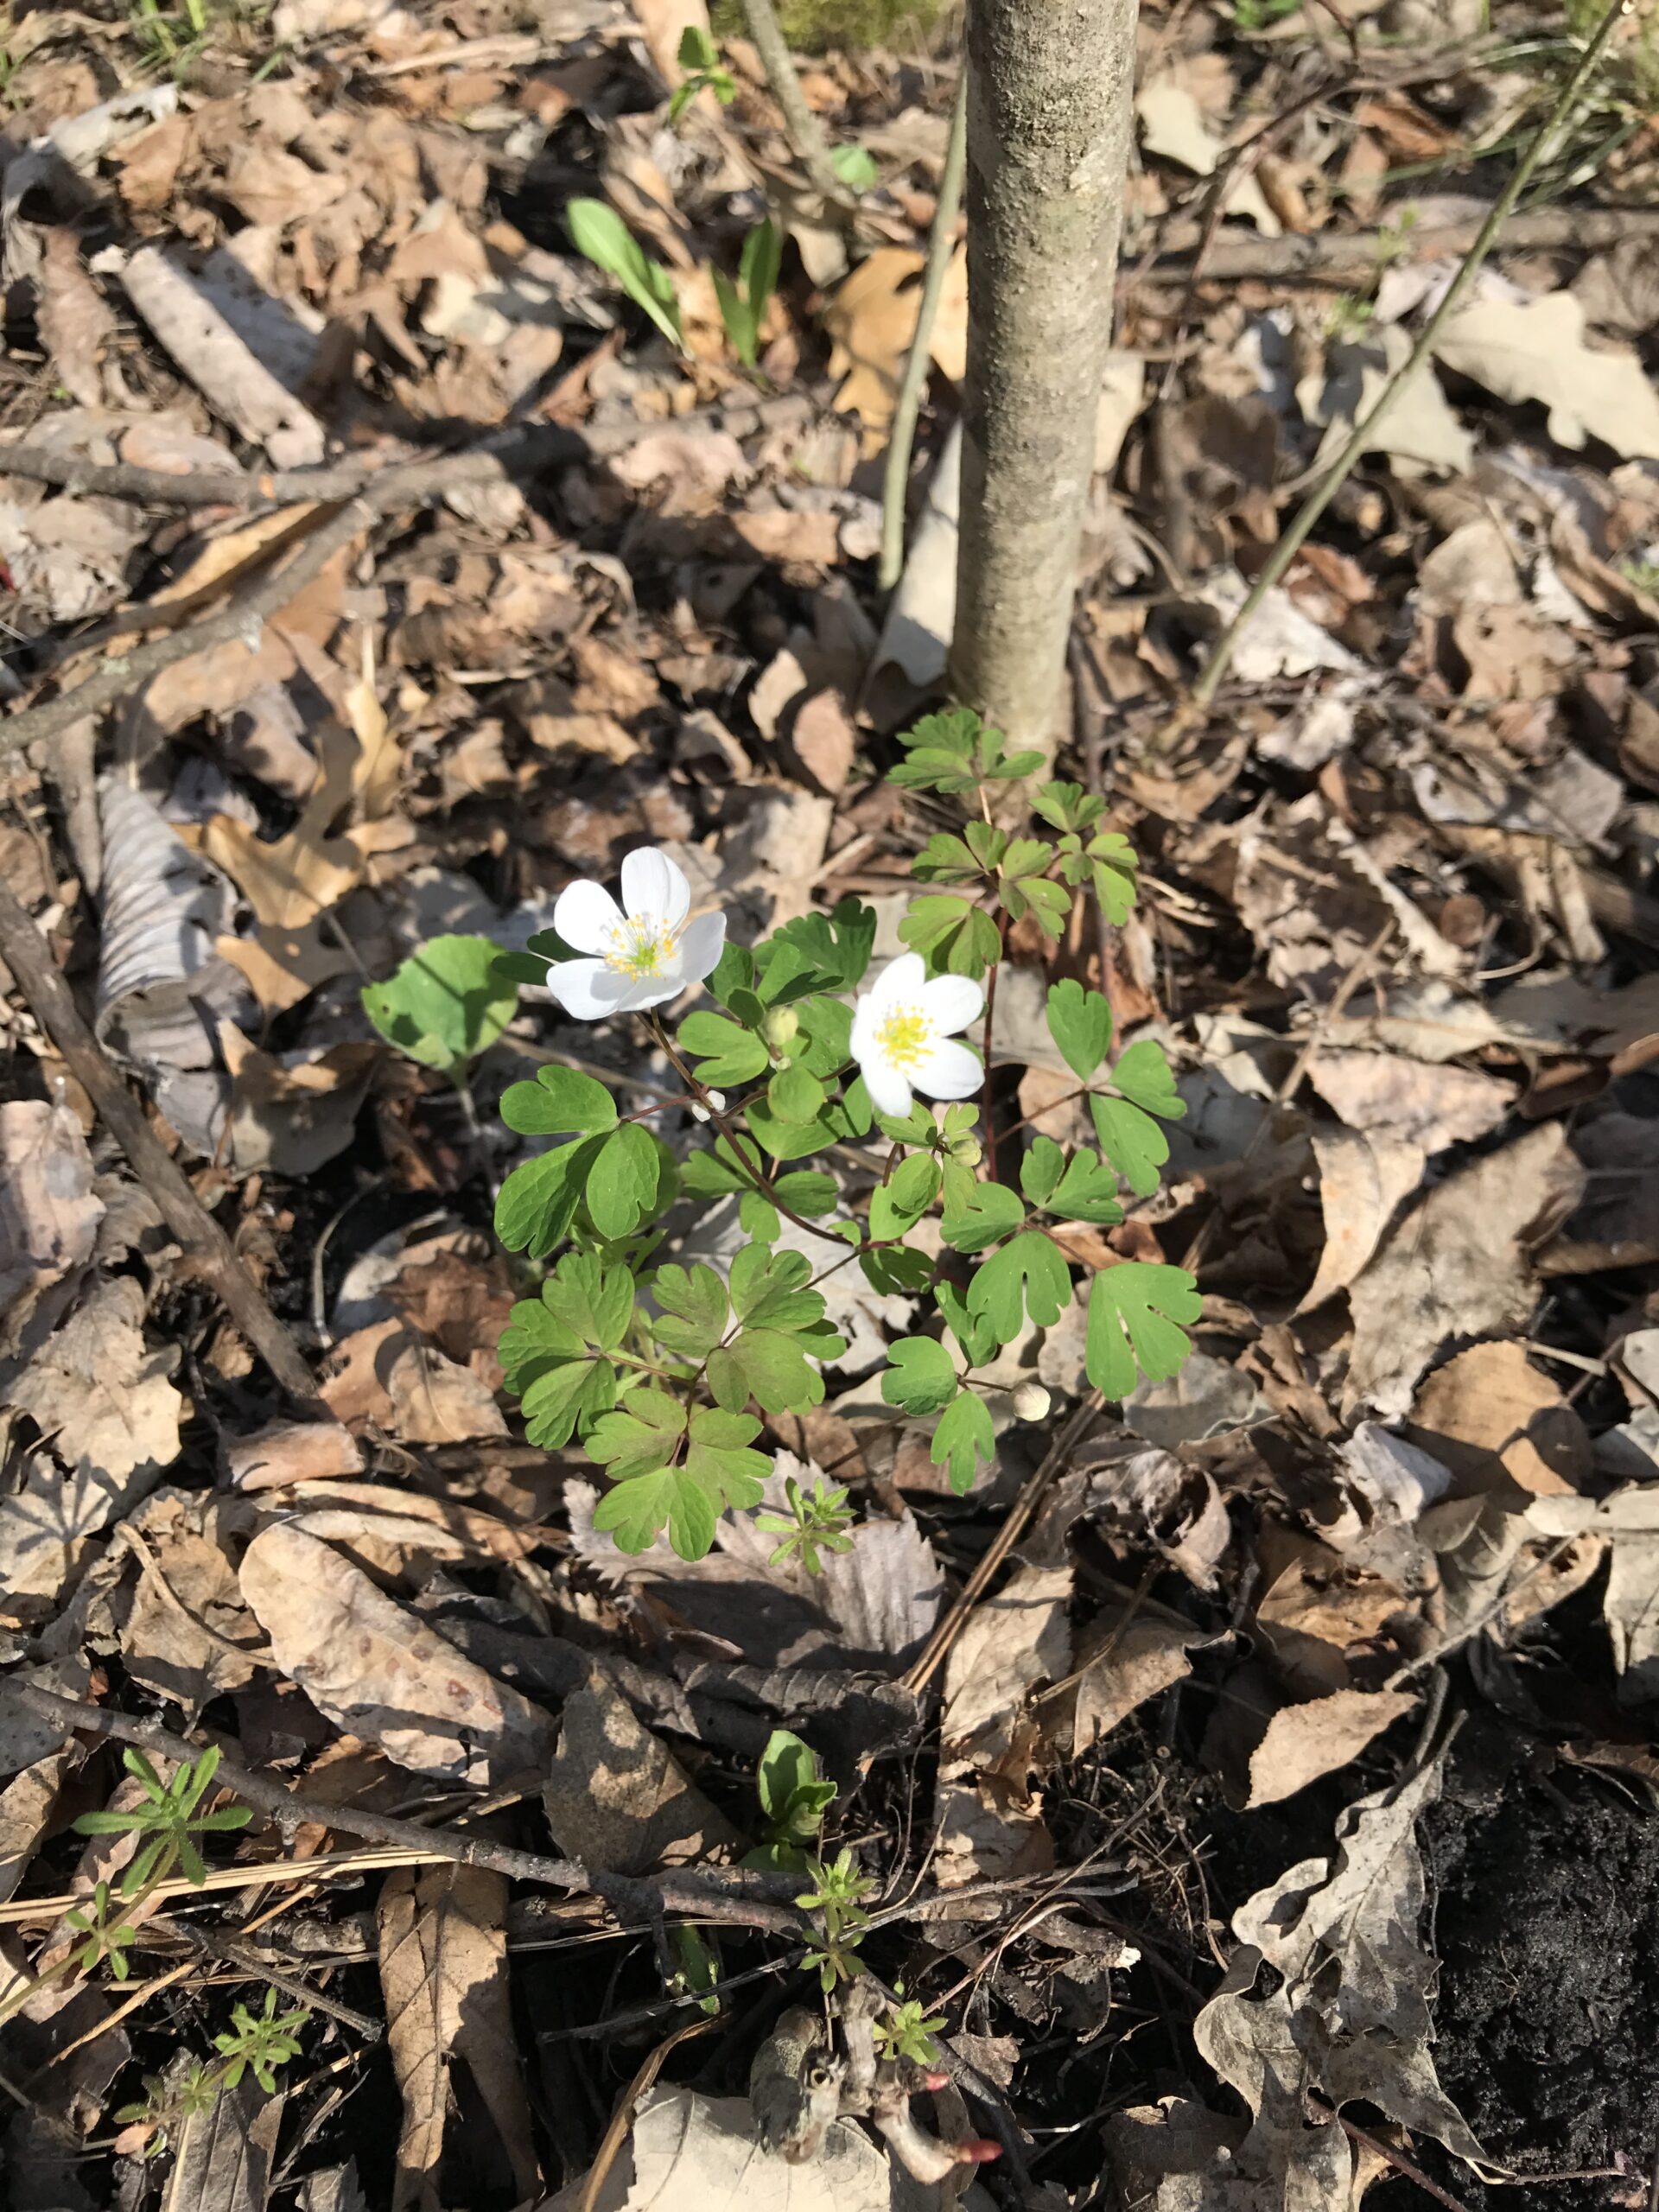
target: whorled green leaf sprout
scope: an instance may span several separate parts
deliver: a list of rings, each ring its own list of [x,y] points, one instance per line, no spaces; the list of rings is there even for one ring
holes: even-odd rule
[[[554,1141],[518,1166],[501,1188],[494,1218],[502,1243],[541,1270],[539,1294],[516,1306],[499,1350],[533,1443],[578,1446],[608,1478],[594,1522],[632,1553],[666,1535],[684,1558],[707,1553],[721,1512],[756,1506],[774,1464],[762,1437],[766,1417],[804,1414],[825,1399],[823,1370],[844,1352],[820,1285],[855,1266],[876,1292],[923,1300],[912,1332],[891,1345],[880,1395],[905,1417],[933,1423],[931,1454],[963,1492],[994,1452],[993,1399],[1033,1420],[1048,1411],[1040,1385],[997,1393],[981,1372],[1033,1328],[1049,1329],[1083,1296],[1085,1374],[1109,1400],[1179,1370],[1201,1306],[1192,1276],[1163,1262],[1083,1258],[1067,1225],[1106,1229],[1124,1220],[1122,1192],[1150,1196],[1170,1152],[1163,1125],[1185,1112],[1161,1046],[1143,1038],[1113,1057],[1114,1017],[1105,997],[1069,976],[1047,990],[1047,1039],[1087,1103],[1096,1143],[1071,1145],[982,1119],[992,1099],[983,1055],[1011,927],[1060,943],[1079,899],[1121,925],[1137,898],[1137,858],[1096,795],[1054,779],[1030,791],[1030,834],[993,825],[988,793],[1041,768],[974,714],[957,709],[918,722],[890,780],[984,816],[931,836],[913,866],[921,885],[897,932],[906,950],[871,975],[877,916],[855,899],[789,921],[753,947],[727,942],[722,914],[693,914],[690,884],[669,854],[645,849],[623,860],[620,902],[599,882],[573,883],[555,903],[554,929],[497,963],[501,979],[543,984],[567,1014],[589,1021],[632,1015],[677,1075],[675,1094],[624,1113],[604,1081],[556,1063],[506,1090],[502,1118],[520,1135]],[[795,1488],[764,1525],[812,1569],[846,1540],[840,1492]],[[734,1198],[743,1243],[717,1263],[668,1260],[660,1250],[671,1208]],[[671,1108],[707,1124],[710,1140],[679,1160],[651,1124]],[[666,1029],[661,1010],[698,983],[713,998]]]

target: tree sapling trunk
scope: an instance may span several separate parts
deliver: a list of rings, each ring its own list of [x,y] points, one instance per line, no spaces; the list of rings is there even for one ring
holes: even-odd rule
[[[1052,759],[1098,400],[1112,334],[1114,283],[1129,137],[1136,0],[971,0],[967,9],[969,321],[957,603],[950,675],[957,695],[1005,731],[1014,748],[1036,747]]]

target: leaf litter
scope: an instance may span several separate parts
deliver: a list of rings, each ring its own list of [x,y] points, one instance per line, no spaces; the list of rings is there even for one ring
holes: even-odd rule
[[[1569,2212],[1644,2191],[1656,2124],[1641,2067],[1659,2022],[1621,1955],[1592,2079],[1570,2008],[1605,2004],[1549,1945],[1551,1858],[1608,1885],[1638,1953],[1654,1852],[1644,1762],[1659,1693],[1659,1223],[1653,1211],[1659,669],[1649,241],[1595,242],[1654,195],[1639,41],[1617,49],[1630,130],[1568,149],[1244,640],[1217,721],[1166,740],[1169,706],[1280,531],[1294,489],[1404,362],[1476,189],[1467,156],[1499,135],[1478,38],[1451,29],[1431,97],[1362,10],[1354,32],[1382,90],[1305,86],[1323,32],[1306,12],[1257,35],[1157,10],[1138,96],[1115,366],[1103,397],[1066,772],[1147,856],[1147,900],[1097,944],[1014,933],[992,1050],[1001,1142],[1024,1116],[1063,1141],[1069,1078],[1043,1021],[1046,987],[1069,979],[1104,994],[1120,1039],[1169,1052],[1187,1108],[1162,1185],[1071,1249],[1195,1268],[1199,1349],[1174,1382],[1089,1413],[1083,1332],[1064,1321],[1014,1341],[994,1372],[989,1456],[964,1501],[930,1459],[925,1426],[880,1395],[916,1307],[902,1288],[826,1279],[846,1350],[808,1414],[769,1416],[760,1507],[693,1567],[662,1548],[625,1560],[594,1525],[597,1497],[562,1452],[530,1445],[507,1406],[496,1343],[524,1284],[488,1233],[493,1190],[522,1156],[494,1107],[538,1068],[595,1055],[611,1080],[674,1083],[535,994],[453,1020],[405,964],[434,940],[523,950],[575,879],[645,842],[757,925],[827,910],[844,893],[875,915],[881,958],[935,823],[881,779],[908,711],[936,703],[953,609],[967,264],[958,244],[931,345],[909,558],[897,594],[874,592],[872,465],[885,451],[960,60],[948,27],[855,52],[831,39],[806,78],[833,140],[870,156],[850,226],[792,183],[781,113],[745,42],[712,33],[735,97],[703,92],[671,124],[682,35],[700,9],[556,10],[536,28],[289,0],[269,23],[15,28],[8,95],[29,137],[7,175],[18,332],[5,443],[56,469],[7,475],[0,445],[8,694],[16,700],[92,673],[91,646],[176,637],[171,664],[80,727],[13,759],[5,868],[170,1154],[304,1349],[319,1398],[284,1397],[16,992],[6,999],[12,1083],[0,1110],[0,1935],[8,1979],[125,1862],[69,1827],[144,1801],[118,1745],[27,1699],[181,1731],[283,1794],[217,1851],[188,1923],[147,1907],[133,2004],[109,1975],[0,2024],[6,2076],[32,2095],[7,2121],[36,2200],[135,2201],[148,2144],[170,2203],[720,2203],[757,2178],[803,2206],[958,2201],[842,2116],[815,2161],[760,2152],[741,2089],[785,1991],[810,1994],[793,1900],[810,1875],[740,1863],[766,1847],[756,1778],[780,1728],[834,1790],[810,1850],[874,1883],[871,1972],[942,2015],[941,2058],[1005,2153],[967,2193],[1342,2211],[1413,2166],[1480,2212],[1498,2169],[1606,2170],[1553,2185]],[[236,613],[328,526],[338,491],[282,473],[470,452],[506,424],[546,437],[546,465],[479,475],[353,530],[263,620]],[[192,2105],[192,2070],[264,1972],[308,2012],[305,2065]],[[677,285],[690,365],[605,270],[573,251],[565,206],[591,200],[631,225]],[[751,378],[715,307],[768,195],[786,237],[777,289],[756,319]],[[849,1543],[810,1573],[775,1527],[789,1483],[845,1486]],[[672,1258],[730,1252],[735,1201],[671,1224]],[[511,1856],[503,1866],[397,1861],[424,1833]],[[529,1870],[579,1860],[595,1886],[561,1889]],[[130,472],[215,487],[189,505]]]

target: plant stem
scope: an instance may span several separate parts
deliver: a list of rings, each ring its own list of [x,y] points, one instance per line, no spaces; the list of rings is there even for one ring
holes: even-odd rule
[[[914,434],[931,357],[931,340],[951,256],[953,235],[961,203],[966,157],[967,63],[964,56],[952,111],[947,148],[930,236],[916,326],[893,418],[883,483],[881,550],[878,580],[881,590],[891,590],[898,582],[903,569],[906,495]]]
[[[1373,406],[1354,429],[1277,543],[1239,610],[1221,632],[1192,688],[1194,704],[1208,707],[1230,665],[1242,635],[1361,457],[1374,443],[1376,432],[1412,377],[1427,363],[1438,337],[1472,283],[1530,179],[1547,154],[1599,61],[1622,16],[1630,11],[1633,0],[1614,0],[1585,48],[1577,67],[1491,210],[1437,308],[1428,319],[1407,359],[1390,376]]]
[[[836,208],[849,211],[857,206],[856,197],[842,181],[834,169],[828,142],[817,118],[805,100],[783,29],[771,0],[742,0],[743,12],[752,40],[760,54],[772,91],[784,115],[790,138],[813,186]]]

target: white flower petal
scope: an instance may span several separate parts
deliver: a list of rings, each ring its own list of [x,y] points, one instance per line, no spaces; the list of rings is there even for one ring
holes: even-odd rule
[[[677,931],[690,909],[690,890],[685,875],[668,855],[658,849],[642,848],[626,854],[621,866],[622,903],[627,915],[653,920],[670,931]]]
[[[609,953],[623,925],[623,917],[613,899],[599,883],[589,880],[578,880],[560,893],[554,908],[553,926],[559,937],[576,951],[596,956]]]
[[[861,1071],[873,1105],[879,1113],[897,1118],[908,1115],[914,1100],[910,1082],[885,1058],[875,1057],[861,1063]]]
[[[677,963],[686,982],[700,982],[712,972],[721,957],[725,943],[726,918],[722,913],[714,912],[697,917],[687,925],[680,943]]]
[[[625,995],[620,1002],[623,1011],[641,1011],[658,1007],[675,999],[687,988],[687,979],[675,964],[653,976],[627,979]]]
[[[546,988],[564,1012],[581,1020],[606,1020],[626,1006],[631,982],[601,959],[590,958],[554,963],[549,970]]]
[[[876,1012],[870,994],[855,1000],[849,1034],[849,1051],[855,1061],[861,1061],[873,1051],[876,1026]]]
[[[868,1006],[873,1013],[880,1013],[899,1001],[919,1001],[925,982],[925,963],[920,953],[906,952],[889,963],[860,1004]]]
[[[915,1087],[925,1096],[938,1100],[957,1100],[976,1096],[983,1083],[984,1069],[977,1056],[955,1039],[943,1039],[934,1042],[910,1072]]]
[[[982,1013],[985,995],[981,984],[966,977],[949,974],[923,983],[921,1002],[930,1022],[942,1037],[964,1030]]]

